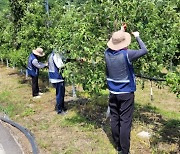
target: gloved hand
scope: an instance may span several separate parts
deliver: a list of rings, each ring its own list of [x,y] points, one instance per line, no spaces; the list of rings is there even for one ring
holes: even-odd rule
[[[48,67],[48,62],[46,62],[45,65],[45,67]]]
[[[137,30],[136,32],[132,32],[132,33],[134,36],[135,37],[139,37],[139,32]]]

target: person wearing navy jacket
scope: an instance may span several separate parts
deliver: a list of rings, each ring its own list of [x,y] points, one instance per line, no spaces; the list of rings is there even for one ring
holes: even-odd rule
[[[119,154],[128,154],[130,147],[130,135],[132,122],[132,118],[134,109],[134,93],[136,90],[135,76],[132,63],[135,60],[146,54],[147,50],[145,45],[139,36],[139,32],[132,32],[136,39],[141,49],[137,50],[127,49],[131,42],[131,35],[125,31],[126,25],[123,25],[120,30],[113,33],[110,39],[107,44],[108,48],[105,52],[106,73],[107,79],[107,85],[110,93],[109,98],[110,115],[112,136],[113,138]]]
[[[56,104],[55,109],[57,113],[58,114],[59,114],[63,115],[67,113],[67,110],[64,105],[65,89],[64,79],[62,75],[62,69],[64,66],[64,64],[60,55],[60,54],[53,51],[50,55],[48,59],[49,73],[49,80],[52,84],[56,90]]]
[[[36,48],[36,49],[32,51],[33,52],[29,55],[28,62],[27,71],[28,75],[32,78],[32,94],[33,98],[41,98],[42,93],[39,90],[38,79],[39,73],[39,69],[43,68],[47,66],[47,64],[42,63],[38,61],[39,57],[43,57],[45,55],[42,48]]]

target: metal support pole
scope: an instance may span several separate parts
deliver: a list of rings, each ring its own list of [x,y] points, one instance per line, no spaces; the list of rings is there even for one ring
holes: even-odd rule
[[[6,61],[6,66],[9,67],[9,63],[7,58]]]
[[[76,92],[76,88],[73,84],[72,87],[72,93],[73,97],[77,97]]]
[[[49,18],[49,7],[48,0],[45,0],[45,6],[46,12]]]
[[[49,7],[48,0],[45,0],[45,5],[46,13],[48,17],[46,23],[48,29],[50,25],[49,16]]]
[[[151,101],[153,101],[153,95],[152,84],[152,80],[150,80],[151,84]]]
[[[26,70],[26,79],[28,79],[28,72],[26,68],[25,72]]]
[[[23,70],[21,69],[20,68],[20,73],[23,74]]]

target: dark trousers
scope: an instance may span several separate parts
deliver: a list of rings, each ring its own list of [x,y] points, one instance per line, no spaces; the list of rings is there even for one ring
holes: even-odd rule
[[[64,108],[64,102],[65,90],[65,86],[64,82],[60,82],[56,83],[52,83],[54,87],[55,89],[56,87],[56,107],[55,108],[57,112],[61,112]]]
[[[132,118],[134,109],[134,93],[118,94],[112,94],[111,92],[109,99],[110,112],[111,126],[112,136],[117,147],[120,152],[121,150],[123,154],[128,154],[130,147],[130,135],[132,122]]]
[[[35,76],[31,76],[32,80],[32,96],[35,97],[33,96],[38,96],[39,95],[39,91],[38,80],[38,76],[33,77]]]

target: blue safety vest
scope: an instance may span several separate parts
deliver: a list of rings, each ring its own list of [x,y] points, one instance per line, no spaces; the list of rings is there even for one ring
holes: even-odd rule
[[[59,74],[59,69],[55,64],[53,59],[54,53],[55,52],[52,52],[49,57],[48,61],[49,71],[49,79],[62,79],[63,81],[63,78],[61,74],[60,72]]]
[[[27,72],[29,76],[34,76],[32,77],[38,76],[39,72],[39,68],[35,67],[32,63],[33,60],[36,59],[37,59],[35,55],[32,53],[31,53],[28,59],[28,61]]]
[[[114,51],[110,49],[107,49],[105,52],[105,57],[107,73],[107,84],[110,92],[115,94],[126,93],[134,92],[136,90],[135,77],[133,67],[128,58],[127,51],[128,50],[124,50]]]

